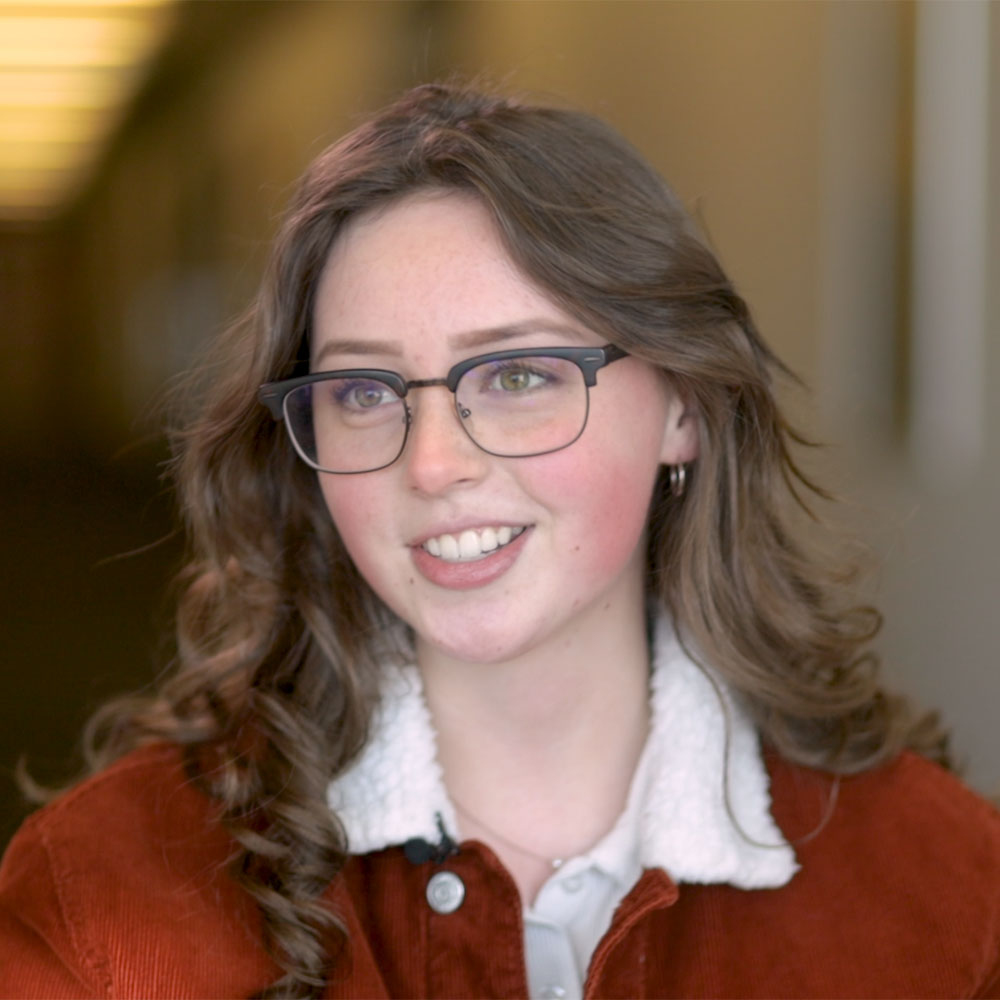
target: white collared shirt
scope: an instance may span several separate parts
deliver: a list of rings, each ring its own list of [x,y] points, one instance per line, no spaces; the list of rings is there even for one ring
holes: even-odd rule
[[[735,697],[684,652],[667,618],[657,621],[653,659],[650,732],[631,784],[626,807],[610,832],[582,856],[567,860],[541,888],[534,903],[525,909],[525,955],[532,998],[579,998],[592,952],[610,924],[614,910],[645,868],[663,868],[675,882],[726,883],[746,890],[787,884],[798,868],[793,852],[771,816],[768,780],[755,727]],[[436,738],[416,666],[386,666],[382,697],[365,750],[353,766],[330,785],[328,800],[346,829],[350,852],[361,855],[416,838],[439,841],[438,816],[453,839],[461,833],[436,754]]]
[[[585,854],[566,860],[541,887],[534,901],[524,912],[525,954],[530,996],[534,1000],[579,1000],[590,959],[597,945],[610,926],[614,910],[642,874],[638,852],[641,805],[647,789],[649,755],[643,753],[633,779],[626,807],[610,831]]]

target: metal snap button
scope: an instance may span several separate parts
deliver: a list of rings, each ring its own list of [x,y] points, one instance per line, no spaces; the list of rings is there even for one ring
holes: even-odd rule
[[[426,890],[426,896],[428,903],[433,910],[440,914],[448,914],[454,912],[462,905],[465,895],[465,885],[458,875],[450,871],[442,871],[434,874],[428,882]]]

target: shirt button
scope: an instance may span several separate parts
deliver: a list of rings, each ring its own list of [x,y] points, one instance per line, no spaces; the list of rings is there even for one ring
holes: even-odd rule
[[[442,871],[434,874],[428,882],[426,890],[426,896],[429,906],[438,914],[449,914],[455,911],[462,905],[465,895],[465,885],[458,875],[450,871]]]
[[[566,892],[573,893],[580,891],[583,883],[582,877],[578,875],[574,875],[567,878],[560,883]]]
[[[542,1000],[562,1000],[567,994],[565,989],[557,985],[549,985],[542,990],[541,995]]]

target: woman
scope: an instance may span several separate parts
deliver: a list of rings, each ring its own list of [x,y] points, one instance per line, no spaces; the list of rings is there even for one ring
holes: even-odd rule
[[[759,338],[746,308],[664,184],[618,136],[593,119],[442,85],[414,89],[322,155],[308,172],[279,237],[257,307],[222,343],[200,411],[178,440],[177,476],[193,549],[179,613],[178,669],[156,697],[114,704],[95,726],[94,776],[32,818],[10,848],[0,880],[0,983],[10,996],[709,996],[986,995],[1000,988],[997,815],[945,773],[904,748],[933,746],[924,727],[872,679],[877,613],[846,601],[834,573],[799,542],[792,522],[812,491],[788,453],[795,438],[776,408],[770,381],[782,367]]]

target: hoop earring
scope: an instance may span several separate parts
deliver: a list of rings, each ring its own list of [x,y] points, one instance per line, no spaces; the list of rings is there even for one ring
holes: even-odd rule
[[[669,467],[669,482],[670,492],[673,497],[678,498],[682,497],[685,491],[686,481],[686,467],[682,462]]]

